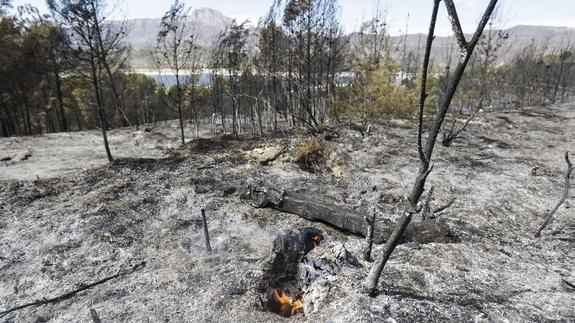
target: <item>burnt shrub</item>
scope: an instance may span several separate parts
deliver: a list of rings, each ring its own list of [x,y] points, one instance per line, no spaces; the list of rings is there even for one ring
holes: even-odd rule
[[[324,168],[326,160],[326,150],[323,142],[319,139],[315,137],[311,137],[300,140],[296,146],[293,156],[294,162],[300,166],[303,170],[311,172],[319,172]]]

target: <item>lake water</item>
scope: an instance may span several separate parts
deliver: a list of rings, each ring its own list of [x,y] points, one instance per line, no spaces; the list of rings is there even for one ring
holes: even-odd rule
[[[176,83],[176,78],[175,74],[169,73],[157,73],[148,72],[144,73],[140,73],[152,78],[168,87],[174,86]],[[348,85],[353,81],[353,77],[348,73],[342,73],[336,77],[336,81],[339,85],[344,86]],[[211,85],[211,74],[206,72],[199,73],[199,85]],[[180,78],[183,83],[191,76],[187,75],[181,75]],[[224,78],[228,78],[225,75]]]
[[[153,74],[151,73],[146,75],[167,86],[170,87],[176,85],[176,78],[175,74]],[[199,75],[198,85],[209,85],[211,82],[210,74],[206,73],[203,73]],[[185,75],[180,77],[180,81],[185,83],[190,77],[189,75]]]

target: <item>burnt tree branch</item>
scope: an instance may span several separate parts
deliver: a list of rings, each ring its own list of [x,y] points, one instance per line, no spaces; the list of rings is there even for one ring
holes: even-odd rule
[[[445,210],[453,205],[456,200],[457,199],[453,198],[447,203],[446,204],[435,209],[433,211],[434,214],[439,213]]]
[[[213,253],[212,252],[212,250],[210,242],[208,226],[207,221],[205,214],[205,210],[203,209],[201,209],[201,213],[203,226],[203,230],[205,241],[206,249],[209,254]]]
[[[470,49],[470,53],[467,55],[471,55],[475,47],[479,41],[487,24],[491,18],[495,9],[497,5],[498,0],[490,0],[490,2],[481,19],[476,30],[474,35],[468,45]]]
[[[8,309],[0,312],[0,317],[2,317],[13,312],[21,310],[29,307],[46,305],[50,304],[54,304],[73,297],[77,294],[81,292],[85,291],[114,279],[122,277],[133,273],[142,269],[146,266],[146,262],[142,262],[137,264],[130,269],[122,271],[120,271],[116,274],[94,282],[90,283],[83,283],[79,284],[79,287],[75,289],[58,296],[51,298],[44,298],[25,304]]]
[[[545,221],[538,229],[534,237],[540,237],[542,232],[552,220],[553,216],[562,204],[564,203],[568,196],[570,185],[570,179],[572,171],[572,164],[569,158],[569,154],[567,151],[565,154],[565,160],[567,164],[567,167],[565,175],[565,185],[563,194],[560,200],[552,210],[548,214]]]
[[[457,12],[455,5],[453,0],[444,0],[445,5],[448,13],[448,17],[450,21],[451,25],[453,31],[462,55],[462,57],[467,56],[468,49],[468,44],[463,31],[461,25]]]
[[[428,95],[427,92],[427,81],[431,52],[433,44],[434,38],[435,38],[434,34],[437,18],[439,7],[439,0],[435,0],[428,35],[423,63],[423,64],[420,93],[419,97],[418,128],[418,151],[420,159],[421,160],[429,163],[424,153],[423,148],[423,143],[422,139],[423,133],[423,117],[425,106],[425,102]]]
[[[425,158],[421,160],[419,173],[414,184],[410,197],[411,205],[416,205],[423,192],[428,172],[429,164],[431,160],[438,136],[454,96],[465,71],[470,60],[471,56],[496,5],[499,0],[491,0],[477,28],[473,38],[468,45],[468,51],[466,57],[458,63],[453,76],[448,85],[445,96],[439,104],[437,113],[435,117],[428,135],[426,146],[424,153]],[[433,33],[427,36],[433,38]],[[432,20],[436,20],[437,16],[434,16]],[[437,5],[439,5],[438,0],[435,0]],[[425,77],[422,74],[422,79]]]
[[[474,118],[478,112],[482,109],[483,101],[483,97],[478,104],[474,109],[471,115],[467,118],[462,127],[455,131],[457,120],[455,117],[453,123],[450,130],[446,135],[444,132],[444,137],[442,141],[443,146],[449,147],[455,139],[459,137],[459,136],[467,127]]]
[[[562,279],[562,281],[566,286],[570,287],[570,288],[575,290],[575,284],[574,284],[570,282],[565,279]]]
[[[418,148],[420,160],[420,168],[416,183],[422,182],[421,190],[416,197],[413,193],[409,198],[409,202],[412,208],[416,208],[420,197],[423,191],[423,187],[427,177],[432,169],[432,165],[430,165],[430,158],[428,158],[423,150],[422,138],[423,134],[423,117],[425,102],[427,98],[426,87],[427,77],[436,24],[440,2],[440,0],[434,0],[434,5],[432,13],[424,58],[421,82],[422,86],[420,94],[419,111],[418,138]],[[382,255],[378,257],[377,261],[371,269],[367,278],[366,283],[368,294],[373,297],[375,293],[379,279],[387,262],[397,245],[402,236],[404,236],[412,217],[412,212],[407,212],[395,227],[390,238],[385,245]]]

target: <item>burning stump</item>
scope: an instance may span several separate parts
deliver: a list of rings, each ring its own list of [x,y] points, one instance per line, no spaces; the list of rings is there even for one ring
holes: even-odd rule
[[[307,254],[326,239],[325,235],[319,230],[314,228],[305,228],[294,231],[288,230],[281,231],[277,236],[273,244],[273,253],[268,263],[260,288],[260,292],[264,293],[265,297],[264,303],[268,309],[285,317],[289,317],[301,312],[304,303],[303,298],[303,282],[300,278],[299,271],[299,266],[302,262]]]
[[[263,307],[285,317],[290,317],[302,312],[308,314],[315,312],[324,304],[332,290],[332,286],[341,271],[346,268],[355,270],[361,263],[347,250],[343,244],[332,242],[326,234],[316,228],[304,228],[297,230],[285,230],[278,233],[273,245],[273,252],[267,263],[260,286],[260,292],[263,296]]]

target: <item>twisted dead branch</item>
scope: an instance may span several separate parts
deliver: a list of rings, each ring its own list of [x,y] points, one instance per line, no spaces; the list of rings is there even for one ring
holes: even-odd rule
[[[548,214],[545,221],[538,229],[534,237],[539,237],[544,229],[552,222],[553,216],[563,203],[564,203],[568,196],[570,185],[570,178],[572,171],[572,164],[569,158],[569,154],[567,151],[565,154],[565,159],[567,166],[565,177],[565,185],[563,194],[560,200],[552,210]]]

